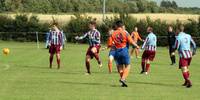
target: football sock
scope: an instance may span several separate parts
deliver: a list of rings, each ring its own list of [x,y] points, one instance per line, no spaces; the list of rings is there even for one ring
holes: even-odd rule
[[[141,65],[142,69],[142,71],[145,71],[145,61],[142,61]]]
[[[123,75],[123,70],[120,69],[119,71],[120,77],[121,79]]]
[[[50,67],[52,67],[53,57],[54,56],[50,56],[50,60],[49,58],[50,63]]]
[[[146,65],[146,72],[149,72],[150,66],[150,64],[148,62]]]
[[[95,58],[98,62],[98,64],[102,64],[101,63],[98,53],[94,53]]]
[[[122,79],[125,80],[128,76],[129,72],[129,68],[125,68],[123,71]]]
[[[171,59],[172,63],[176,63],[174,54],[172,57],[171,55]]]
[[[60,59],[57,59],[58,68],[60,68]]]
[[[111,73],[112,71],[112,62],[110,60],[108,63],[109,72]]]
[[[90,62],[87,61],[85,62],[86,64],[87,73],[90,73]]]
[[[185,80],[188,81],[189,76],[188,72],[184,72],[182,73]]]

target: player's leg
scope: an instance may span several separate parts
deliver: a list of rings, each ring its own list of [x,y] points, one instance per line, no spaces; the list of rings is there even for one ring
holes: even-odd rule
[[[141,74],[143,74],[145,72],[146,60],[146,56],[145,58],[146,54],[145,52],[146,52],[145,50],[142,56],[141,68],[142,68]]]
[[[189,78],[190,74],[189,75],[189,70],[187,66],[185,66],[181,68],[182,70],[182,74],[185,80],[185,84],[184,82],[183,86],[187,86],[188,88],[192,86],[192,84]]]
[[[191,62],[192,58],[186,59],[181,58],[180,61],[180,65],[182,70],[182,74],[185,80],[185,83],[182,85],[188,87],[189,89],[192,85],[192,83],[190,79],[189,80],[190,77],[189,68],[188,68]]]
[[[92,54],[93,53],[95,58],[97,61],[99,65],[99,67],[102,67],[102,65],[99,55],[99,51],[100,47],[94,47],[92,48],[91,49]]]
[[[108,65],[109,73],[112,73],[112,64],[114,57],[111,55],[110,54],[108,61]]]
[[[146,63],[145,74],[148,74],[150,70],[150,60],[148,59],[147,58]]]
[[[86,55],[85,62],[87,72],[86,72],[88,75],[91,74],[90,69],[90,62],[91,58],[90,55]]]
[[[123,65],[117,65],[117,69],[120,76],[120,80],[122,78],[123,74]]]
[[[141,58],[139,55],[139,49],[135,48],[136,59],[137,58]]]
[[[175,58],[175,53],[172,47],[169,47],[169,52],[171,61],[171,65],[174,65],[176,63]]]
[[[56,52],[57,64],[57,68],[60,69],[60,53],[61,49],[60,46],[56,46]]]
[[[172,64],[175,64],[176,63],[175,52],[172,52],[171,54]]]
[[[126,80],[127,76],[128,77],[130,69],[130,65],[125,65],[125,67],[123,69],[123,74],[121,79],[124,80]]]
[[[131,58],[132,56],[133,58],[134,48],[132,48],[130,54]]]
[[[60,53],[58,53],[56,54],[57,60],[57,68],[60,69]]]
[[[53,57],[55,53],[55,49],[53,45],[52,44],[49,48],[49,54],[50,52],[49,61],[49,68],[52,68],[53,58]]]
[[[49,67],[52,68],[53,56],[55,55],[52,53],[50,53],[49,61],[50,63]]]
[[[124,87],[128,87],[127,83],[126,85],[126,80],[128,76],[130,69],[130,65],[126,65],[124,66],[120,66],[120,70],[119,70],[121,78],[119,79],[121,80],[119,80],[122,85],[120,86]]]
[[[122,58],[122,64],[124,65],[123,68],[123,74],[120,80],[121,84],[122,82],[122,87],[128,87],[127,83],[126,85],[126,80],[129,74],[130,68],[130,55],[129,57],[128,49],[123,49],[124,52],[121,53],[123,53]]]
[[[126,83],[126,79],[127,75],[126,77],[125,72],[127,74],[125,71],[125,69],[123,65],[118,65],[118,70],[120,77],[119,83],[120,82],[122,87],[128,87],[128,85]]]

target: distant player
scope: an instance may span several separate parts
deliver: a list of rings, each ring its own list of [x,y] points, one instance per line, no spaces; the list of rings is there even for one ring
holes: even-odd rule
[[[96,28],[96,23],[95,21],[91,21],[89,24],[89,29],[91,30],[83,35],[84,36],[78,37],[78,36],[74,38],[78,40],[79,40],[83,39],[87,37],[88,38],[89,46],[88,50],[87,50],[85,62],[86,67],[87,71],[86,75],[90,75],[91,74],[90,67],[90,60],[94,58],[92,57],[95,57],[99,65],[99,67],[102,67],[102,65],[101,61],[99,57],[99,51],[101,46],[100,43],[101,43],[100,38],[101,37],[100,33]]]
[[[169,53],[171,60],[171,65],[174,65],[176,62],[175,53],[175,49],[173,47],[175,43],[176,38],[175,35],[176,37],[174,30],[173,32],[173,28],[174,27],[170,26],[168,28],[168,41],[169,49]]]
[[[153,29],[152,27],[148,27],[147,30],[148,36],[146,38],[142,47],[142,49],[145,49],[144,53],[143,51],[142,60],[142,64],[141,62],[142,69],[141,74],[145,73],[147,75],[149,73],[150,69],[150,61],[153,61],[156,53],[157,39],[156,35],[153,33]]]
[[[57,68],[60,69],[60,51],[62,50],[63,40],[62,32],[58,29],[57,25],[59,24],[55,23],[54,23],[50,32],[49,33],[48,42],[49,46],[50,60],[50,66],[48,67],[52,68],[53,57],[56,52],[57,62]]]
[[[138,32],[138,27],[135,27],[133,32],[131,33],[131,37],[132,37],[134,42],[137,43],[138,41],[139,40],[143,42],[144,41],[140,36]],[[132,51],[131,49],[130,55],[132,56],[135,51],[136,58],[141,58],[139,55],[139,49],[138,49],[134,46],[132,46]]]
[[[112,65],[113,59],[114,61],[116,47],[114,46],[114,42],[113,45],[107,48],[110,48],[108,60],[108,65],[109,73],[112,73]],[[109,31],[109,36],[111,36],[112,35],[114,31],[114,26],[112,30],[111,28]],[[117,63],[116,64],[117,66]]]
[[[135,47],[139,48],[136,43],[135,44],[129,34],[125,33],[127,32],[122,29],[123,25],[122,21],[117,21],[115,24],[117,28],[115,29],[118,29],[113,32],[113,33],[109,38],[108,43],[108,47],[110,47],[114,45],[116,47],[115,58],[117,62],[118,66],[118,71],[120,75],[120,82],[122,87],[127,87],[126,80],[127,77],[129,73],[130,67],[130,58],[129,53],[127,47],[127,42],[132,43],[130,44],[137,46]]]
[[[191,35],[185,33],[184,30],[184,26],[180,26],[180,31],[176,39],[175,45],[175,49],[177,49],[179,53],[180,60],[179,61],[179,68],[182,69],[182,74],[185,80],[185,83],[182,85],[188,87],[189,89],[192,85],[192,83],[190,79],[189,80],[190,75],[189,70],[189,66],[191,62],[192,58],[192,56],[196,54],[196,45],[191,36]],[[192,47],[192,50],[194,51],[191,51],[190,47]]]

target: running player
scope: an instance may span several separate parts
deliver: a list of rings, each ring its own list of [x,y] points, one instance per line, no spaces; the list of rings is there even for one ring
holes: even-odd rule
[[[120,75],[120,82],[122,87],[127,87],[126,80],[127,77],[129,73],[130,67],[130,58],[128,50],[126,46],[127,46],[127,42],[131,43],[131,44],[136,46],[138,48],[140,47],[135,43],[133,41],[129,34],[125,33],[127,32],[122,29],[123,25],[122,21],[117,21],[115,24],[117,28],[116,29],[113,33],[109,38],[108,43],[108,47],[110,47],[114,45],[116,47],[115,54],[115,58],[117,62],[118,66],[118,71]]]
[[[143,51],[142,60],[142,64],[141,62],[142,69],[141,74],[145,73],[147,75],[149,73],[150,65],[150,61],[153,61],[156,53],[157,39],[156,35],[153,33],[153,29],[152,27],[148,27],[147,30],[148,36],[146,38],[142,47],[142,49],[145,49],[144,53]]]
[[[185,87],[190,88],[192,85],[192,83],[190,79],[189,80],[190,75],[189,70],[189,66],[191,62],[192,58],[192,56],[196,54],[196,45],[191,36],[191,35],[185,33],[184,30],[184,26],[180,26],[180,31],[176,39],[175,45],[175,49],[177,49],[179,53],[180,60],[179,61],[179,68],[182,69],[182,74],[185,80],[185,84],[184,82],[183,86],[187,86]],[[192,52],[190,48],[191,46],[192,43],[192,47],[193,51]]]
[[[134,42],[137,43],[138,41],[139,40],[143,42],[144,41],[140,36],[138,32],[138,27],[135,27],[133,32],[131,33],[131,37],[132,37]],[[135,51],[136,58],[141,58],[139,55],[139,49],[138,49],[134,46],[132,46],[132,51],[131,49],[130,55],[132,56]]]
[[[96,28],[96,23],[95,21],[91,21],[89,24],[89,29],[91,30],[83,35],[84,36],[78,37],[79,36],[75,37],[76,40],[80,40],[85,38],[88,37],[89,45],[89,47],[86,54],[85,62],[86,68],[87,70],[86,75],[90,75],[91,74],[90,67],[90,60],[94,58],[92,57],[95,57],[99,65],[99,67],[102,67],[102,65],[101,61],[99,57],[99,51],[101,46],[100,43],[100,33]]]
[[[114,44],[113,42],[113,46],[109,47],[107,47],[107,49],[110,48],[109,57],[108,63],[109,73],[112,73],[112,63],[115,57],[116,52],[115,54],[116,50],[116,46],[115,48]],[[111,36],[114,31],[115,30],[116,30],[115,26],[113,26],[113,28],[109,30],[109,36]],[[124,24],[122,27],[122,29],[128,34],[129,34],[128,31],[127,32]],[[129,44],[128,42],[126,47],[129,49]],[[116,66],[118,66],[118,64],[115,60]]]
[[[115,51],[116,49],[114,45],[114,44],[113,42],[113,46],[110,47],[110,49],[108,61],[108,65],[109,73],[112,73],[112,63],[114,59],[115,55]],[[109,31],[109,36],[111,36],[114,31],[114,26],[112,30],[111,28]],[[108,46],[108,48],[109,48],[109,47]],[[117,63],[116,64],[117,66]]]
[[[52,68],[53,57],[56,52],[57,62],[57,68],[60,69],[60,51],[62,50],[63,40],[62,32],[58,29],[57,25],[59,24],[55,23],[54,23],[50,32],[49,33],[48,41],[49,47],[50,59],[49,57],[50,62],[50,66],[48,67]]]

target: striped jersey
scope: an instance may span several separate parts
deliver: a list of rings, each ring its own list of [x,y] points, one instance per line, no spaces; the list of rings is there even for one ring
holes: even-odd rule
[[[87,37],[88,39],[89,45],[92,46],[100,45],[101,42],[100,39],[101,36],[99,31],[96,29],[92,29],[94,30],[91,30],[83,35],[84,36],[79,37],[79,39],[82,39]]]
[[[143,43],[142,49],[144,49],[150,51],[156,51],[157,42],[157,38],[155,34],[151,32],[152,33],[149,33],[145,40],[144,45]]]
[[[194,41],[191,36],[192,35],[187,34],[183,32],[180,32],[178,36],[176,38],[175,47],[174,48],[178,50],[180,58],[191,58],[192,56],[191,48],[191,44],[192,44],[192,48],[195,49],[196,49],[196,45]]]
[[[63,35],[62,37],[63,33],[60,31],[50,31],[49,38],[48,39],[48,43],[52,45],[57,45],[62,46],[63,44]]]

